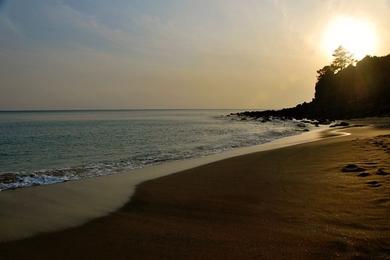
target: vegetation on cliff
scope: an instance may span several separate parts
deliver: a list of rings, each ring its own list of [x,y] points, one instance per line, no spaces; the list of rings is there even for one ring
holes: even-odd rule
[[[315,87],[315,94],[313,100],[308,103],[305,102],[294,107],[279,110],[256,111],[239,113],[239,115],[260,118],[277,117],[281,118],[310,119],[323,120],[327,119],[331,120],[373,116],[381,116],[390,115],[390,55],[378,57],[367,56],[359,61],[354,60],[352,56],[344,49],[341,46],[335,50],[333,63],[317,71],[318,75]]]

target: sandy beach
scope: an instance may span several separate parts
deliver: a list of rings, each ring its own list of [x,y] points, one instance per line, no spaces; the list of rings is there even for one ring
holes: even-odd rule
[[[7,259],[221,259],[308,259],[351,258],[355,257],[390,259],[390,174],[390,130],[367,127],[347,128],[351,135],[333,138],[235,157],[212,163],[146,182],[138,186],[132,199],[119,210],[107,216],[93,220],[79,227],[43,234],[29,238],[0,244],[0,259]],[[355,169],[350,167],[342,170],[348,164],[357,165]]]
[[[37,260],[220,259],[224,260],[269,259],[390,259],[390,0],[364,1],[275,1],[116,1],[60,0],[12,1],[0,0],[0,94],[0,260]]]

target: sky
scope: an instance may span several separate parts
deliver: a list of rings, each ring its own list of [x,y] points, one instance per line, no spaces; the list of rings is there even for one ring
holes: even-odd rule
[[[313,99],[316,71],[330,62],[330,56],[322,48],[323,36],[331,17],[346,15],[371,22],[379,39],[373,56],[390,54],[390,0],[293,0],[160,0],[0,0],[0,110],[28,109],[97,109],[138,108],[276,108],[292,106]]]

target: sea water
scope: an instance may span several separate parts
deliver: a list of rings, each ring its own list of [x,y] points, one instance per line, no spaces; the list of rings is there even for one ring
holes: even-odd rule
[[[311,128],[312,126],[291,120],[274,120],[266,122],[248,121],[226,115],[239,111],[227,110],[101,110],[99,111],[34,111],[0,112],[0,190],[12,189],[37,185],[42,185],[112,174],[170,161],[196,158],[213,154],[240,147],[250,146],[265,143],[280,138],[298,134]]]

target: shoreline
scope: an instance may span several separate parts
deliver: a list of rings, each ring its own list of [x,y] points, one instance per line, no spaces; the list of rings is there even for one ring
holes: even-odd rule
[[[0,242],[11,241],[31,237],[40,233],[53,232],[82,225],[94,219],[105,216],[120,209],[124,204],[131,200],[137,186],[148,181],[194,168],[239,156],[244,156],[249,154],[291,146],[314,141],[329,137],[333,135],[337,136],[348,135],[344,133],[336,133],[338,129],[321,128],[309,132],[282,138],[263,144],[247,147],[237,148],[221,153],[193,159],[170,162],[129,171],[123,173],[49,185],[36,186],[14,190],[0,192]]]
[[[110,259],[151,259],[172,258],[209,259],[222,258],[233,259],[252,258],[327,259],[335,257],[348,258],[356,257],[386,259],[390,258],[390,230],[388,226],[390,199],[390,176],[375,174],[380,168],[389,169],[389,148],[390,130],[366,127],[348,129],[352,134],[343,138],[327,138],[312,142],[235,157],[183,171],[178,173],[144,182],[138,186],[132,200],[110,215],[93,220],[81,226],[12,242],[0,243],[0,251],[4,259]],[[369,176],[361,177],[356,173],[342,173],[342,167],[352,163],[357,164],[365,169]]]

